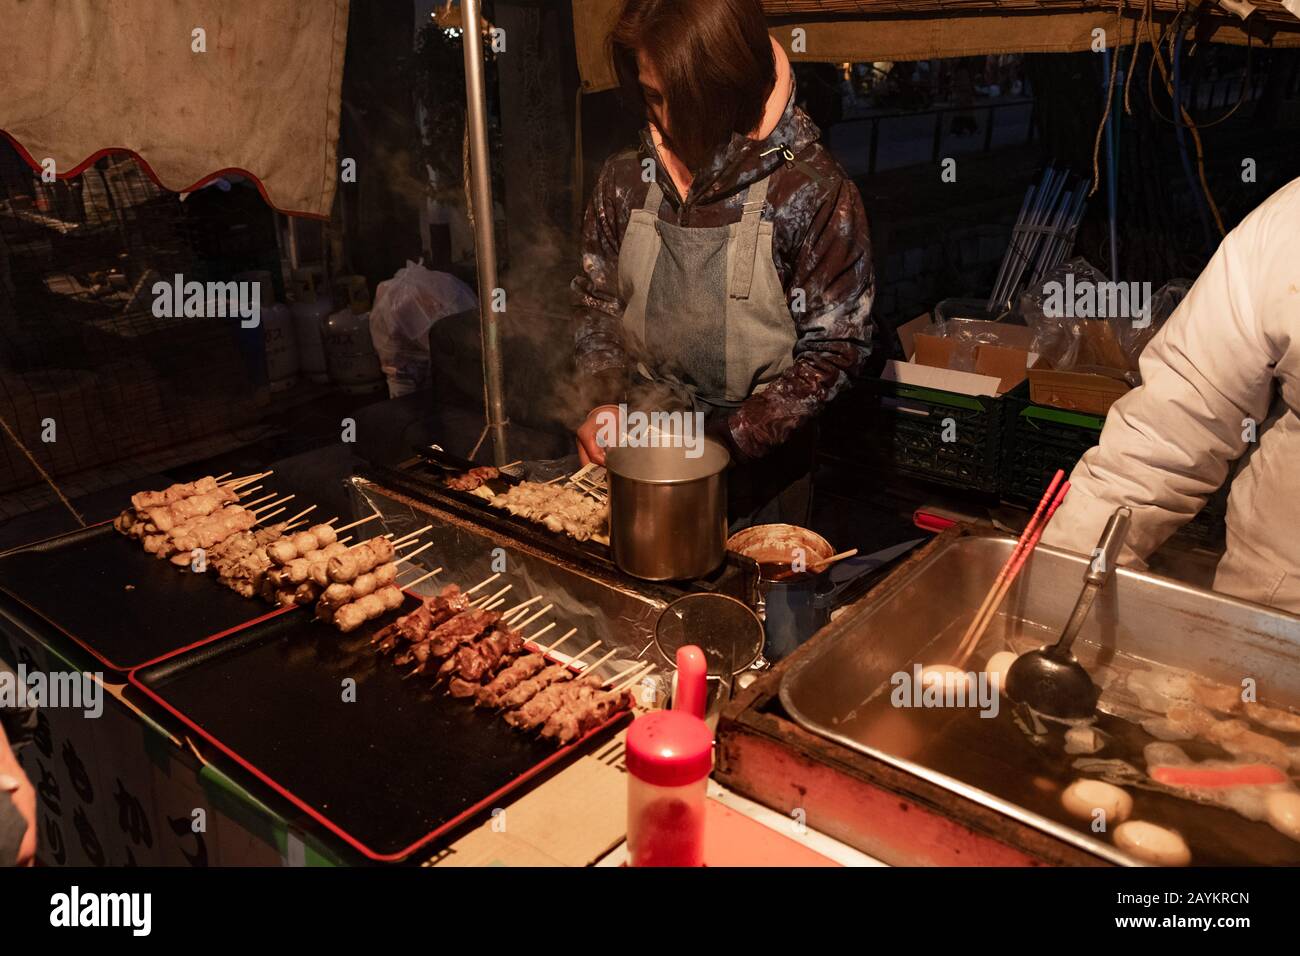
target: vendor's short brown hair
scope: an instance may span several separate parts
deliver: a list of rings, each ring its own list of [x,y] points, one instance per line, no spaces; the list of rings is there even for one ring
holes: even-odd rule
[[[775,61],[760,0],[627,0],[610,38],[615,66],[623,90],[629,101],[644,107],[635,56],[640,49],[659,72],[672,129],[661,131],[671,148],[693,170],[698,170],[733,133],[748,134],[759,124],[775,80]]]

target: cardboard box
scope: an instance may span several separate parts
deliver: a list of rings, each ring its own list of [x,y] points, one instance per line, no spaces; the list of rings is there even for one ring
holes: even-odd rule
[[[1082,369],[1067,371],[1053,370],[1047,361],[1031,350],[1033,334],[1027,327],[973,320],[966,320],[973,332],[996,330],[1001,345],[983,344],[975,346],[974,372],[951,369],[959,345],[954,338],[937,336],[928,312],[898,328],[898,335],[908,362],[888,361],[881,377],[898,383],[970,395],[991,397],[1004,394],[1028,378],[1031,398],[1035,403],[1104,417],[1112,404],[1132,388],[1122,377],[1130,370],[1109,321],[1085,321],[1079,362],[1088,359],[1099,371]]]
[[[995,396],[1003,394],[1025,380],[1028,371],[1042,363],[1038,354],[1030,350],[1032,334],[1026,327],[972,320],[966,324],[975,332],[995,330],[1002,345],[980,344],[974,348],[974,371],[959,370],[951,368],[959,343],[953,338],[936,335],[928,312],[901,326],[897,331],[908,362],[889,361],[882,374],[882,378],[904,384],[937,389],[974,396]]]

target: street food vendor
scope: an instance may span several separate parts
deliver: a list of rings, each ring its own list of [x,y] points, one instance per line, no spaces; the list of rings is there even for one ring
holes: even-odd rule
[[[1084,455],[1071,476],[1072,490],[1043,537],[1043,542],[1087,553],[1113,509],[1122,504],[1134,510],[1124,560],[1143,560],[1197,512],[1235,469],[1228,503],[1226,552],[1217,569],[1214,589],[1255,602],[1300,613],[1300,180],[1293,181],[1260,205],[1225,239],[1189,293],[1140,357],[1141,384],[1111,408],[1099,444]]]
[[[857,188],[819,140],[819,130],[797,105],[793,71],[785,53],[768,35],[759,0],[628,0],[610,36],[613,55],[625,96],[644,110],[647,121],[639,147],[618,153],[605,162],[585,217],[582,272],[572,283],[577,300],[576,358],[588,416],[577,432],[581,458],[603,463],[599,417],[621,402],[644,409],[690,409],[703,414],[707,433],[725,443],[735,463],[728,485],[732,516],[739,524],[764,521],[808,522],[815,417],[859,371],[867,355],[874,282],[865,214]]]

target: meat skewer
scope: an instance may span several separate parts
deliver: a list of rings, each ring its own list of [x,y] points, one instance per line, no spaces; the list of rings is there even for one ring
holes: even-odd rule
[[[597,641],[565,663],[557,663],[549,664],[534,677],[524,681],[499,698],[498,707],[502,710],[512,710],[526,703],[537,694],[556,681],[569,679],[572,675],[570,666],[587,653],[600,646],[601,642]]]
[[[371,643],[376,645],[380,653],[387,653],[395,649],[400,642],[413,643],[425,639],[433,629],[468,608],[468,597],[454,584],[448,584],[438,594],[428,598],[418,608],[372,635]]]
[[[655,668],[655,664],[646,664],[642,662],[633,665],[614,677],[602,682],[596,675],[586,675],[555,686],[557,699],[552,701],[548,714],[546,705],[530,703],[525,708],[532,708],[532,712],[516,720],[521,729],[536,729],[544,739],[551,739],[562,745],[572,742],[588,731],[602,724],[620,710],[633,706],[630,687]],[[601,689],[606,685],[613,685],[607,693]],[[635,676],[623,681],[635,672]]]
[[[500,614],[479,608],[472,608],[438,625],[425,639],[413,644],[401,655],[394,659],[399,666],[414,662],[418,665],[404,676],[411,677],[424,672],[431,661],[438,662],[450,655],[462,644],[472,641],[500,620]]]
[[[365,623],[401,606],[404,600],[404,593],[394,585],[387,585],[378,590],[342,607],[334,614],[333,621],[338,630],[345,634],[355,630]]]
[[[408,558],[400,561],[391,562],[381,565],[373,571],[361,574],[351,583],[329,583],[321,594],[317,606],[317,617],[323,620],[332,621],[338,609],[388,585],[396,584],[398,575],[402,572],[397,567]],[[404,586],[411,587],[444,570],[440,567]]]
[[[565,664],[562,672],[552,672],[550,679],[539,686],[512,710],[507,706],[530,688],[522,685],[502,700],[508,711],[504,716],[506,722],[519,729],[527,729],[535,725],[539,718],[544,721],[562,699],[569,684],[575,680],[589,683],[594,680],[598,688],[603,682],[592,671],[617,654],[617,650],[612,650],[583,671],[580,677],[575,675],[570,666]],[[532,680],[538,681],[552,669],[548,668]]]
[[[379,536],[352,547],[345,552],[331,557],[326,568],[326,573],[330,582],[339,583],[349,583],[359,575],[373,570],[378,566],[392,561],[395,555],[395,550],[391,542],[386,538]]]

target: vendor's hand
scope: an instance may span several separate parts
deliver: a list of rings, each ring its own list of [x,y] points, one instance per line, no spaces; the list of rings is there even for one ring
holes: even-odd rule
[[[605,465],[605,449],[596,439],[609,433],[609,425],[617,421],[619,410],[617,405],[603,405],[592,410],[577,431],[576,436],[579,456],[582,466],[593,462],[601,466]]]
[[[0,861],[0,866],[15,863],[19,866],[34,866],[37,842],[36,807],[36,793],[10,748],[2,727],[0,727],[0,800],[10,799],[28,825],[15,861]]]

